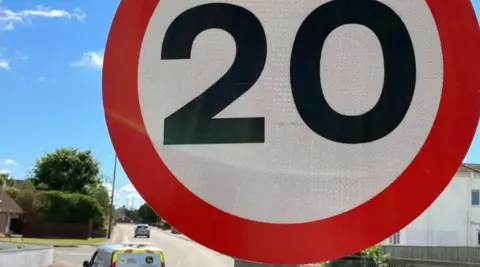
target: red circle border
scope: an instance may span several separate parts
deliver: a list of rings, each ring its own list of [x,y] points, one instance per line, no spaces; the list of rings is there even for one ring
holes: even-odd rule
[[[270,224],[243,219],[219,210],[196,196],[178,181],[159,157],[146,131],[140,109],[138,94],[138,73],[139,53],[148,23],[160,0],[122,0],[116,14],[108,37],[103,72],[103,98],[108,129],[117,154],[129,178],[146,202],[166,220],[195,241],[222,253],[241,259],[272,264],[300,264],[325,261],[355,253],[387,238],[407,225],[423,212],[440,194],[451,180],[465,156],[472,141],[480,115],[480,82],[476,68],[480,58],[480,37],[478,23],[470,0],[443,1],[426,0],[435,19],[442,45],[444,65],[444,84],[439,110],[432,129],[424,145],[410,165],[390,186],[367,202],[349,211],[327,219],[299,224]]]

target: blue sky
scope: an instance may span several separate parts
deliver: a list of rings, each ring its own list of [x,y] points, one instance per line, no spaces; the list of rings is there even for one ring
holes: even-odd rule
[[[103,53],[109,28],[119,0],[103,0],[97,1],[75,0],[64,1],[56,0],[43,1],[34,0],[0,0],[0,77],[2,84],[0,91],[0,106],[1,122],[0,135],[0,172],[10,172],[14,177],[23,178],[34,165],[37,158],[57,148],[66,146],[92,150],[100,162],[103,175],[112,176],[114,159],[114,151],[109,138],[104,118],[101,91],[101,70],[103,62]],[[143,201],[131,184],[120,166],[117,171],[117,205],[129,204],[140,205]],[[464,162],[480,163],[480,127]],[[472,0],[478,15],[480,11],[480,0]]]

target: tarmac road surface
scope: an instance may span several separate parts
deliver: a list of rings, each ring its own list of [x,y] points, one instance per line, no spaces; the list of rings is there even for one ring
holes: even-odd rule
[[[174,234],[152,227],[149,239],[140,237],[136,238],[133,237],[135,224],[117,224],[118,227],[123,237],[123,242],[126,238],[129,241],[144,241],[152,244],[152,246],[158,247],[164,251],[167,267],[234,267],[234,259],[218,253],[192,241],[183,235],[178,234]],[[84,260],[89,260],[96,248],[94,247],[84,246],[86,247],[68,248],[55,248],[55,261],[59,266],[72,267],[74,266],[81,267]]]

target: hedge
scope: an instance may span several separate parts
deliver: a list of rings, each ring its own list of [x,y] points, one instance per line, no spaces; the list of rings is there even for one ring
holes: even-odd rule
[[[94,219],[94,226],[98,226],[102,225],[105,219],[105,215],[102,207],[98,201],[91,196],[74,193],[66,193],[59,191],[43,191],[39,196],[38,200],[35,206],[35,210],[38,215],[46,221],[62,223],[88,223],[89,219]]]

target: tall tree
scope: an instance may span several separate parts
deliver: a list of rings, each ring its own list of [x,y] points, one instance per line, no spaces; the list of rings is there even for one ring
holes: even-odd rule
[[[31,180],[37,188],[48,190],[54,190],[72,193],[80,193],[84,194],[88,193],[89,187],[95,187],[102,182],[99,176],[99,163],[92,155],[90,150],[82,151],[72,148],[60,148],[52,153],[48,153],[41,158],[37,160],[36,164],[32,172],[33,176]]]
[[[138,218],[143,221],[147,223],[151,223],[156,222],[159,217],[158,216],[156,212],[146,203],[143,204],[143,205],[139,207],[138,212]]]

